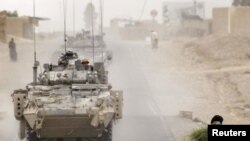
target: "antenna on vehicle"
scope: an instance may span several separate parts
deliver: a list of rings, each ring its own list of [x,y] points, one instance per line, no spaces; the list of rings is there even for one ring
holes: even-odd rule
[[[94,17],[94,13],[93,9],[94,11],[93,6],[93,1],[91,0],[91,23],[92,35],[92,39],[93,53],[93,65],[94,67],[95,59],[95,43],[94,30],[94,20],[93,22],[94,18],[93,15]]]
[[[34,48],[34,58],[33,73],[33,83],[36,84],[37,82],[37,70],[38,64],[36,56],[36,34],[35,19],[35,14],[36,16],[35,9],[36,11],[35,6],[35,0],[33,0],[33,16],[32,20],[33,26],[33,34]]]
[[[198,1],[194,0],[194,14],[197,15],[197,2]]]
[[[76,10],[75,5],[75,0],[73,0],[73,33],[75,36],[75,10],[76,12],[75,8]]]
[[[63,6],[64,20],[64,35],[65,49],[65,54],[67,50],[67,40],[66,29],[67,31],[66,24],[66,14],[67,10],[66,12],[67,8],[66,10],[67,6],[67,0],[63,0]]]
[[[101,41],[102,55],[102,62],[104,62],[104,57],[103,52],[104,54],[103,50],[104,46],[103,37],[103,0],[100,0],[100,27]]]

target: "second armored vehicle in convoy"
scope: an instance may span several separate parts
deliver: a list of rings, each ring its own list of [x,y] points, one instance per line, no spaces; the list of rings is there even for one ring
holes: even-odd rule
[[[79,141],[112,141],[112,128],[113,122],[122,118],[123,96],[122,91],[114,91],[108,81],[107,72],[104,67],[103,63],[95,63],[91,66],[87,59],[80,60],[77,54],[70,51],[68,51],[59,58],[57,65],[49,64],[44,64],[44,71],[34,80],[38,80],[27,85],[25,89],[15,90],[12,95],[14,107],[14,114],[16,119],[20,121],[20,139],[26,139],[28,141],[44,141],[51,140],[63,141],[69,139]]]
[[[97,62],[105,62],[110,61],[113,59],[113,55],[112,51],[107,49],[105,42],[103,41],[103,37],[102,35],[98,35],[92,36],[89,31],[82,30],[82,32],[77,34],[74,36],[69,36],[67,42],[68,47],[72,49],[73,50],[81,51],[83,55],[90,58],[91,57],[92,57],[94,51],[95,58]],[[94,46],[94,50],[93,48]]]

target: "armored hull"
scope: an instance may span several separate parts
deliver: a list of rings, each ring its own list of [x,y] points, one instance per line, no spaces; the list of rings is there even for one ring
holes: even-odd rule
[[[15,116],[20,122],[20,138],[22,139],[26,137],[28,141],[37,141],[49,139],[58,139],[62,140],[68,138],[75,138],[79,140],[100,140],[111,141],[112,125],[113,121],[123,118],[122,117],[123,96],[122,91],[114,91],[111,86],[107,81],[107,73],[104,69],[102,64],[95,64],[94,69],[85,69],[75,58],[72,60],[67,60],[67,66],[52,65],[44,64],[44,72],[39,75],[39,83],[28,84],[24,90],[15,90],[12,95],[13,99]],[[69,62],[75,62],[72,64]]]

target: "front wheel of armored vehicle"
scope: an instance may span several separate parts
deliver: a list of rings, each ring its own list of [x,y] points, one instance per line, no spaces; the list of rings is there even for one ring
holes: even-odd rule
[[[49,138],[43,139],[39,139],[37,136],[36,132],[32,131],[32,130],[28,125],[26,128],[27,135],[26,136],[26,141],[62,141],[59,139],[47,139]]]
[[[112,141],[112,130],[113,126],[112,121],[103,132],[102,138],[101,141]]]
[[[27,140],[25,141],[42,141],[38,138],[37,137],[36,132],[32,131],[32,129],[31,128],[27,126],[26,131],[27,131],[27,135],[26,136]]]

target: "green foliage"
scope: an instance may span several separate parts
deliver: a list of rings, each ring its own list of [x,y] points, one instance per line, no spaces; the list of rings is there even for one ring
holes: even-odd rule
[[[16,10],[12,12],[10,11],[6,11],[7,16],[10,17],[18,17],[18,12]]]
[[[189,136],[189,137],[191,140],[192,141],[208,141],[207,128],[203,127],[204,128],[197,129],[192,132]]]

